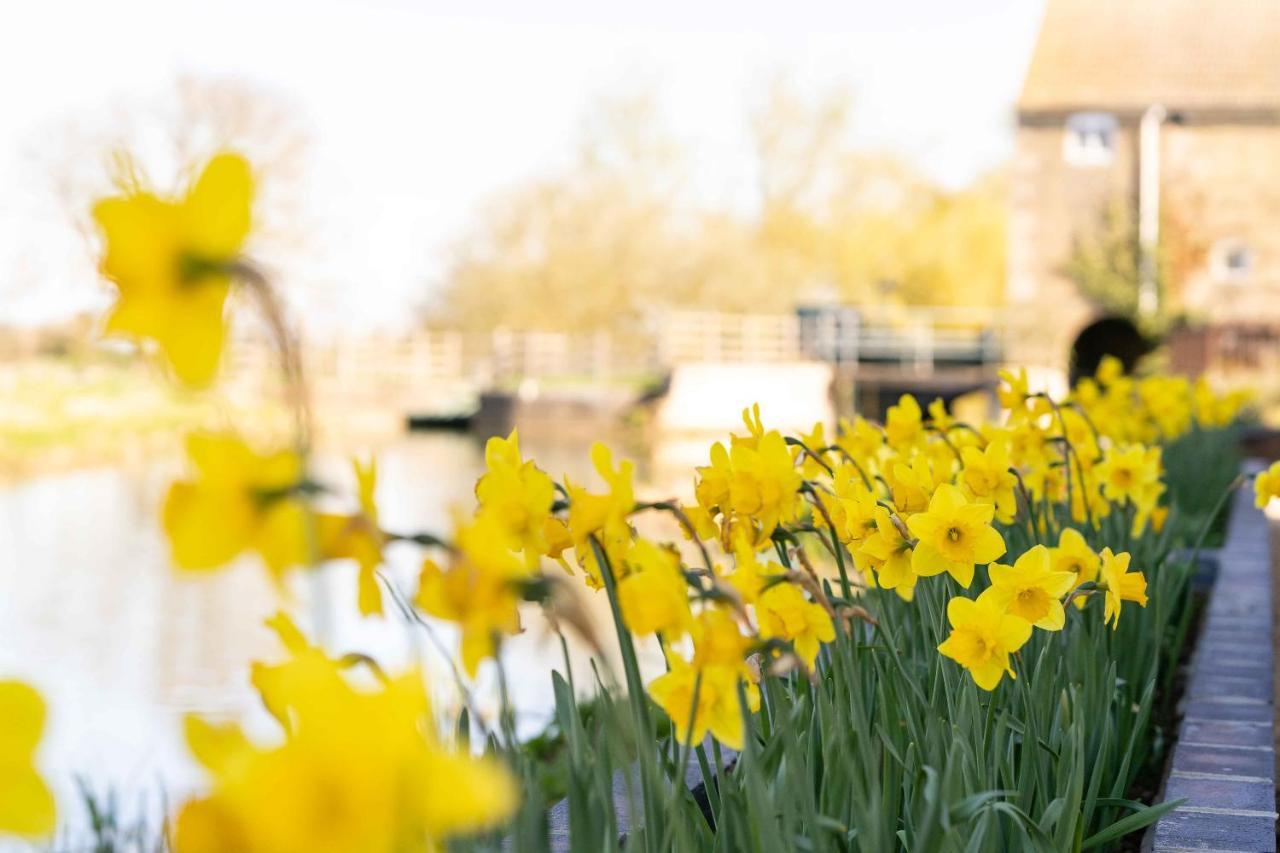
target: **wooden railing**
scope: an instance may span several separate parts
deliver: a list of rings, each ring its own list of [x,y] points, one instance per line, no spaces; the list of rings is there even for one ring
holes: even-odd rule
[[[948,308],[880,308],[784,314],[730,314],[714,312],[674,311],[653,316],[647,324],[626,333],[545,331],[498,329],[488,333],[472,333],[451,329],[423,329],[408,335],[341,339],[304,346],[304,361],[312,381],[318,388],[358,386],[372,392],[392,392],[433,382],[467,382],[481,387],[514,382],[527,378],[601,380],[655,376],[680,363],[770,363],[819,360],[856,368],[860,365],[892,366],[918,374],[956,366],[993,365],[1001,359],[1003,319],[988,311]],[[235,342],[230,361],[233,375],[250,376],[266,372],[274,356],[263,342],[248,339]]]

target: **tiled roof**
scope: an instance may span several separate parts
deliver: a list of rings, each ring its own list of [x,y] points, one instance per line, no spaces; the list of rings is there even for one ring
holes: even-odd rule
[[[1158,103],[1170,108],[1280,108],[1280,0],[1049,0],[1042,28],[1018,104],[1020,110],[1079,109],[1139,109]]]

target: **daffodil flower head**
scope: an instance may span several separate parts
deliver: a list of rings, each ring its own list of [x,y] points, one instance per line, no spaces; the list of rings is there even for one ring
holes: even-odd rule
[[[376,573],[383,560],[382,551],[386,539],[380,528],[375,498],[377,471],[373,461],[352,460],[360,508],[358,513],[351,515],[321,513],[316,516],[316,537],[321,557],[325,559],[353,559],[358,566],[357,601],[359,612],[363,615],[381,615],[383,611],[381,593]]]
[[[1119,503],[1129,499],[1136,504],[1149,500],[1154,489],[1160,488],[1161,462],[1161,449],[1157,446],[1146,447],[1139,444],[1109,450],[1095,469],[1101,484],[1102,492],[1108,500]]]
[[[1076,585],[1097,581],[1101,559],[1089,546],[1083,536],[1077,529],[1067,527],[1062,529],[1059,535],[1058,546],[1050,549],[1051,568],[1054,572],[1074,572]],[[1082,609],[1086,603],[1086,598],[1080,595],[1074,602],[1077,608]]]
[[[689,588],[681,569],[679,556],[673,549],[657,545],[644,539],[638,539],[632,544],[623,564],[628,571],[618,584],[618,597],[624,623],[633,634],[644,635],[659,633],[668,641],[680,638],[688,628],[692,618],[689,602]]]
[[[1044,630],[1051,631],[1061,630],[1066,621],[1062,599],[1077,581],[1075,572],[1054,570],[1049,549],[1042,545],[1036,545],[1018,558],[1013,566],[993,562],[987,569],[992,585],[988,592],[996,603],[1005,608],[1006,612]]]
[[[911,514],[925,510],[935,490],[948,479],[946,472],[936,469],[925,454],[919,453],[909,460],[897,459],[886,465],[886,477],[895,507],[903,514]]]
[[[826,461],[825,449],[827,445],[824,423],[820,421],[815,423],[809,434],[801,434],[799,438],[809,452],[798,446],[793,448],[795,457],[800,462],[802,477],[812,480],[829,473],[818,460]],[[817,459],[810,455],[811,452]]]
[[[1123,362],[1114,355],[1104,355],[1100,360],[1094,375],[1099,383],[1104,387],[1113,385],[1125,376],[1126,372]]]
[[[1276,462],[1257,475],[1254,484],[1256,508],[1265,509],[1273,498],[1280,497],[1280,462]]]
[[[897,404],[889,407],[886,413],[885,434],[888,445],[897,453],[906,453],[920,448],[925,444],[926,434],[922,418],[923,414],[920,405],[912,395],[903,394]]]
[[[833,641],[835,637],[834,624],[830,616],[822,606],[809,600],[798,586],[789,582],[779,582],[762,591],[756,604],[761,636],[766,639],[776,638],[790,641],[799,657],[809,669],[813,669],[820,643]]]
[[[696,668],[719,667],[741,670],[745,670],[745,658],[752,641],[743,634],[739,622],[727,608],[722,606],[712,606],[704,609],[695,617],[691,629],[694,649],[693,664]]]
[[[443,569],[431,558],[423,561],[415,604],[426,613],[457,624],[461,632],[461,657],[467,673],[474,677],[482,660],[496,655],[498,638],[520,631],[519,610],[520,584],[528,579],[530,573],[526,563],[513,549],[513,542],[505,528],[490,515],[480,512],[469,521],[458,526],[454,535],[455,553],[447,569]]]
[[[1032,625],[1025,619],[1006,613],[1002,605],[988,590],[976,599],[954,597],[948,602],[947,613],[952,632],[938,647],[939,652],[955,661],[968,670],[978,687],[988,691],[993,690],[1007,673],[1012,678],[1017,678],[1008,658],[1026,643],[1032,633]]]
[[[692,745],[701,742],[709,732],[721,743],[733,749],[742,749],[744,731],[743,714],[738,693],[741,677],[737,669],[723,666],[694,667],[678,655],[668,654],[670,670],[648,684],[648,693],[671,720],[674,732],[679,740]]]
[[[225,153],[213,157],[182,199],[167,199],[142,190],[98,201],[92,213],[104,236],[105,250],[101,265],[102,274],[115,285],[119,296],[106,321],[106,332],[155,342],[181,380],[194,387],[208,384],[217,370],[225,338],[224,308],[231,281],[231,272],[249,232],[253,187],[249,164],[237,154]]]
[[[851,420],[841,419],[839,432],[835,444],[866,470],[876,468],[881,454],[885,446],[885,434],[868,420],[860,416],[856,416]]]
[[[1147,583],[1143,573],[1128,571],[1132,555],[1126,552],[1115,554],[1108,548],[1104,548],[1101,552],[1100,584],[1105,588],[1105,600],[1104,621],[1114,628],[1118,626],[1123,601],[1133,601],[1143,608],[1148,604]]]
[[[1015,488],[1018,480],[1011,470],[1011,463],[1007,442],[1003,440],[991,441],[983,451],[973,447],[965,447],[961,452],[963,462],[962,477],[963,490],[969,499],[981,503],[988,503],[994,506],[996,520],[1006,524],[1012,521],[1016,513]]]
[[[278,580],[288,568],[308,563],[307,508],[297,493],[304,477],[301,457],[291,450],[260,454],[235,435],[196,433],[187,438],[187,452],[195,477],[172,484],[165,498],[162,515],[174,563],[182,569],[205,570],[221,567],[246,550],[257,552]]]
[[[726,577],[728,583],[738,594],[744,603],[751,604],[755,603],[771,577],[785,574],[785,569],[774,561],[760,562],[751,541],[745,536],[738,536],[734,546],[734,571]]]
[[[601,558],[590,542],[595,536],[611,565],[617,565],[624,557],[632,540],[632,531],[628,519],[635,506],[633,481],[635,465],[629,460],[623,460],[615,467],[612,453],[603,443],[597,442],[591,447],[591,458],[597,472],[607,486],[607,492],[594,493],[566,479],[566,491],[569,496],[569,512],[567,524],[578,562],[586,574],[586,584],[595,589],[602,588],[604,567],[600,563]]]
[[[317,670],[297,673],[287,697],[296,722],[278,745],[261,747],[250,741],[236,725],[213,725],[194,717],[187,718],[186,733],[191,751],[211,777],[210,794],[185,803],[176,821],[176,849],[184,853],[235,849],[251,853],[355,850],[388,853],[416,845],[437,851],[451,837],[494,828],[510,817],[518,804],[519,790],[509,771],[495,761],[454,750],[438,740],[421,675],[414,671],[380,681],[373,690],[364,690]]]
[[[917,575],[930,576],[946,571],[965,589],[971,585],[975,564],[987,564],[1001,556],[1006,551],[1003,539],[991,525],[995,507],[989,504],[969,503],[958,487],[943,483],[934,494],[927,511],[913,515],[907,521],[910,532],[919,540],[912,555],[912,568]]]
[[[552,479],[531,461],[524,461],[521,457],[517,432],[513,430],[507,439],[493,437],[488,440],[485,451],[486,472],[476,483],[476,497],[483,511],[491,514],[519,543],[526,561],[531,568],[537,565],[539,557],[548,550],[546,521],[550,514],[555,495]]]
[[[875,509],[876,532],[865,539],[855,554],[855,562],[859,569],[869,569],[875,572],[875,582],[881,587],[894,590],[899,597],[908,601],[913,600],[918,576],[912,567],[912,543],[904,536],[887,509],[878,505]]]
[[[955,423],[955,419],[948,411],[945,402],[939,397],[930,402],[927,408],[931,426],[936,430],[942,433],[946,433]]]
[[[46,712],[44,700],[36,690],[21,681],[0,681],[0,836],[7,834],[35,838],[47,835],[55,829],[56,809],[54,797],[35,766],[35,756],[44,728]]]

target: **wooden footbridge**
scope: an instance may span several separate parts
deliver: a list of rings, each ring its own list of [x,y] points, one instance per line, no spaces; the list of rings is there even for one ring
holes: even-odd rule
[[[633,405],[641,394],[657,396],[685,366],[697,365],[697,381],[712,389],[731,378],[783,384],[772,396],[786,397],[790,366],[826,366],[834,408],[874,413],[905,391],[947,398],[993,383],[998,366],[1006,359],[1006,323],[1002,315],[985,309],[819,306],[784,314],[732,314],[713,312],[673,311],[658,314],[628,333],[495,330],[483,333],[430,327],[402,337],[380,336],[337,340],[305,346],[304,359],[316,397],[344,401],[343,406],[374,407],[425,422],[470,417],[482,404],[515,407],[539,400],[550,416],[562,419],[596,408],[611,412]],[[271,350],[249,339],[236,343],[229,372],[246,380],[269,373]]]

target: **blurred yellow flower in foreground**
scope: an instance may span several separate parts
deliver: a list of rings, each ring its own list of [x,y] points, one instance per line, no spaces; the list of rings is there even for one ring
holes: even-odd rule
[[[412,849],[443,850],[446,838],[496,827],[515,810],[519,795],[515,780],[500,763],[454,750],[436,739],[430,705],[419,673],[412,672],[380,682],[375,690],[357,690],[339,673],[340,663],[325,658],[284,619],[285,634],[303,642],[302,656],[273,667],[271,703],[288,710],[290,725],[283,743],[265,748],[256,746],[234,725],[216,726],[195,717],[187,718],[186,731],[191,752],[213,777],[210,795],[187,802],[176,822],[176,848],[179,853],[210,853],[233,850],[245,853],[342,853],[355,850],[377,853]]]
[[[56,811],[54,797],[34,767],[34,755],[44,727],[45,705],[39,694],[28,685],[15,681],[0,681],[0,832],[32,837],[44,836],[55,828]]]
[[[249,232],[253,185],[249,164],[238,155],[226,153],[213,157],[184,198],[173,200],[143,190],[102,200],[93,207],[93,215],[105,238],[105,252],[101,262],[101,273],[117,286],[119,297],[106,321],[107,333],[155,341],[182,382],[196,386],[208,384],[216,373],[225,338],[224,307],[231,283],[231,269]]]
[[[302,459],[290,450],[263,454],[253,451],[243,440],[230,434],[194,434],[188,437],[187,450],[196,478],[173,483],[166,497],[162,516],[175,564],[184,569],[205,570],[220,567],[248,549],[257,552],[278,579],[288,568],[308,562],[305,507],[295,494],[303,479]]]

